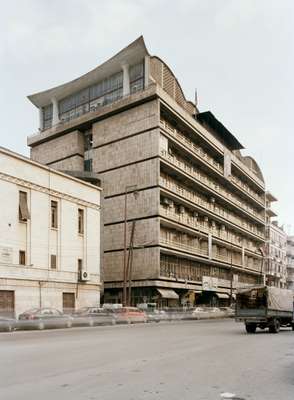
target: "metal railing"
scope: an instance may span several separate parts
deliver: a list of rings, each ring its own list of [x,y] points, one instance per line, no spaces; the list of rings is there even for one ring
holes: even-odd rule
[[[173,127],[165,120],[161,119],[160,121],[161,125],[164,129],[181,143],[185,146],[198,157],[199,157],[205,162],[222,174],[224,173],[224,169],[222,165],[210,156],[204,150],[201,146],[197,145],[180,131]],[[253,190],[244,182],[232,174],[231,177],[231,181],[240,188],[256,200],[262,205],[264,205],[264,198],[258,194]]]

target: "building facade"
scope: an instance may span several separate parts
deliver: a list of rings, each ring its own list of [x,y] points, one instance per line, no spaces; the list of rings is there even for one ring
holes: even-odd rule
[[[294,292],[294,236],[288,236],[287,239],[287,254],[286,252],[287,260],[287,287],[288,289],[292,289]]]
[[[17,315],[29,309],[40,307],[52,307],[66,311],[79,307],[99,304],[100,292],[100,188],[81,181],[39,164],[13,152],[0,147],[0,195],[1,199],[0,220],[0,315]]]
[[[286,246],[287,242],[287,237],[282,227],[278,225],[277,221],[273,221],[267,228],[267,232],[266,235],[267,239],[266,250],[266,284],[270,286],[274,286],[282,288],[286,288],[287,274]]]
[[[28,138],[32,158],[60,170],[73,171],[77,174],[99,174],[104,192],[103,207],[104,230],[103,235],[105,301],[121,301],[126,257],[125,245],[132,248],[131,265],[132,303],[155,301],[162,305],[224,302],[231,298],[236,287],[260,282],[263,271],[263,255],[261,249],[265,242],[265,186],[262,174],[256,162],[250,157],[241,155],[242,145],[211,112],[200,113],[196,105],[186,99],[178,81],[168,66],[159,57],[149,55],[142,36],[99,67],[69,83],[29,96],[30,101],[39,109],[40,131]],[[124,220],[127,220],[127,239],[124,234]]]

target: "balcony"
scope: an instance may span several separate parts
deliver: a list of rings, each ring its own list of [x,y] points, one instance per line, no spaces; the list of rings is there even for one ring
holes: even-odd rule
[[[208,250],[206,249],[202,249],[199,247],[183,243],[170,239],[162,238],[161,236],[160,240],[160,244],[170,246],[178,250],[182,251],[186,251],[193,254],[203,256],[208,257]]]
[[[203,148],[197,145],[182,133],[175,128],[174,128],[166,121],[162,119],[160,121],[161,126],[169,133],[180,142],[196,155],[196,156],[201,158],[201,160],[208,164],[210,164],[208,165],[222,174],[224,173],[224,171],[223,167],[220,163],[215,160],[204,151]]]
[[[262,216],[246,203],[242,202],[239,198],[232,193],[227,191],[216,182],[205,174],[194,168],[193,165],[189,164],[178,157],[169,154],[164,150],[161,151],[161,156],[170,163],[180,169],[193,178],[210,189],[215,194],[221,196],[223,200],[232,203],[239,209],[252,217],[256,220],[263,224],[264,220]]]
[[[259,260],[247,257],[243,266],[242,261],[241,253],[234,252],[232,256],[231,253],[221,254],[221,248],[214,245],[211,256],[211,259],[219,262],[229,264],[241,268],[245,268],[251,270],[260,271],[261,262]],[[209,259],[208,248],[202,248],[195,244],[186,243],[180,240],[171,239],[166,237],[161,236],[160,240],[160,244],[164,246],[172,247],[172,249],[184,252],[187,252],[196,256],[204,257]]]
[[[193,203],[197,206],[199,206],[218,216],[223,219],[228,221],[248,231],[253,234],[258,236],[263,239],[264,237],[263,232],[255,226],[249,223],[245,220],[238,217],[229,212],[213,203],[208,202],[205,197],[191,190],[188,190],[184,187],[176,182],[176,181],[169,177],[168,179],[161,176],[160,179],[160,185],[169,190]]]
[[[183,213],[176,213],[173,207],[168,207],[160,206],[160,215],[165,217],[178,223],[185,225],[189,228],[195,229],[200,232],[204,234],[212,233],[213,238],[226,242],[237,247],[242,248],[240,241],[233,232],[227,229],[223,230],[212,226],[208,226],[208,223],[199,220],[199,218],[189,214],[187,212]],[[249,251],[255,253],[260,257],[260,254],[257,247],[253,245],[251,241],[244,238],[243,237],[242,242],[245,248],[245,251]]]
[[[208,153],[203,150],[203,148],[197,145],[191,140],[181,132],[172,126],[165,120],[161,119],[160,122],[161,126],[173,137],[179,141],[182,144],[198,158],[199,158],[208,165],[208,166],[222,175],[224,174],[224,169],[222,165],[211,157]],[[231,183],[235,185],[244,193],[251,196],[255,200],[260,204],[258,205],[264,206],[264,198],[251,189],[246,183],[241,180],[236,176],[232,174],[230,178]]]

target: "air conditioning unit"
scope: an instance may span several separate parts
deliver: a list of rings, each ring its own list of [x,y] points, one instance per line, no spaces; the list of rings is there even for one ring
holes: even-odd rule
[[[81,270],[80,274],[79,279],[81,282],[85,282],[90,280],[90,276],[88,272],[85,270]]]

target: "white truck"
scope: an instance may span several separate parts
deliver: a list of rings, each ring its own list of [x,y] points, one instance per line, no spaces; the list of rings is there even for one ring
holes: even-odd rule
[[[268,328],[270,333],[278,333],[281,327],[290,327],[294,330],[293,297],[293,291],[269,286],[260,285],[256,286],[251,286],[247,288],[238,289],[236,296],[236,301],[235,320],[238,322],[244,322],[247,333],[255,333],[257,328],[265,329]]]

